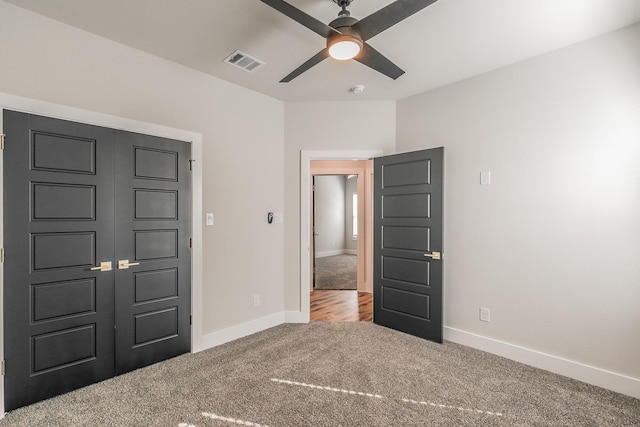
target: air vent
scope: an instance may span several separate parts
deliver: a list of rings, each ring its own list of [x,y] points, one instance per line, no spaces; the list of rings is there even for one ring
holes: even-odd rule
[[[257,59],[250,56],[243,52],[237,50],[224,60],[229,64],[242,69],[248,72],[252,72],[258,68],[264,65],[265,63]]]

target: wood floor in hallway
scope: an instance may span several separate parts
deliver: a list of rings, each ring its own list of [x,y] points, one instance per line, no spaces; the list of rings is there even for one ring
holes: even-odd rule
[[[310,321],[342,322],[372,321],[373,299],[371,293],[359,292],[352,290],[314,290],[310,296]]]

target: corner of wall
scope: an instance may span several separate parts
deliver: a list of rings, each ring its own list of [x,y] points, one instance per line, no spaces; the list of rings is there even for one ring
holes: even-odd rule
[[[193,352],[195,353],[209,349],[262,331],[279,325],[285,323],[285,312],[278,312],[273,314],[257,319],[230,327],[225,329],[204,335],[200,338],[198,348],[194,347]]]

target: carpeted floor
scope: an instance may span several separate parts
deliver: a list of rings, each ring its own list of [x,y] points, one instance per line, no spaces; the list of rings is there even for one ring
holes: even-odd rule
[[[615,393],[453,343],[436,344],[368,323],[315,323],[287,324],[193,355],[186,355],[99,383],[56,398],[13,411],[0,422],[0,426],[168,426],[190,427],[243,425],[269,427],[302,426],[640,426],[640,400]]]
[[[316,258],[316,278],[315,289],[326,290],[338,290],[342,289],[349,290],[357,290],[357,255],[343,254],[339,255]]]

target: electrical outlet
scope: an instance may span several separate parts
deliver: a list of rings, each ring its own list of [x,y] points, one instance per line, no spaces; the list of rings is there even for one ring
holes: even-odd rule
[[[486,322],[490,322],[490,309],[488,308],[480,307],[480,320]]]
[[[254,294],[253,299],[254,306],[256,306],[260,305],[260,295],[258,294]]]

